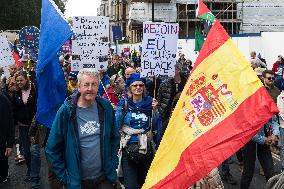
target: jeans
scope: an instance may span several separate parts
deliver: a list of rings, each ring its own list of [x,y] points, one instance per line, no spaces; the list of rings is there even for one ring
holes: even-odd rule
[[[63,184],[57,179],[55,172],[54,172],[51,164],[49,160],[45,154],[46,162],[47,160],[48,174],[48,182],[51,189],[61,189],[63,188]]]
[[[221,175],[226,175],[230,174],[230,169],[228,161],[229,159],[225,160],[221,165]]]
[[[38,144],[31,144],[30,153],[31,151],[31,173],[30,171],[31,181],[32,187],[39,187],[40,185],[40,172],[41,164],[40,149]]]
[[[250,141],[244,146],[243,151],[243,163],[244,165],[241,179],[241,183],[240,188],[243,189],[248,189],[250,185],[250,183],[253,177],[255,165],[256,157],[257,156],[260,163],[263,169],[266,180],[267,180],[272,177],[274,173],[273,168],[273,162],[272,155],[270,150],[270,146],[269,146],[265,144],[258,144],[254,141]]]
[[[26,126],[19,126],[20,143],[21,145],[22,143],[23,154],[21,155],[24,155],[26,161],[27,171],[26,176],[29,177],[30,177],[31,165],[31,158],[30,147],[29,130],[30,127]],[[21,152],[22,154],[22,151]]]
[[[138,189],[142,187],[146,178],[148,170],[150,167],[153,157],[153,155],[152,155],[148,157],[144,160],[138,163],[133,162],[132,160],[128,159],[126,151],[123,148],[122,155],[122,167],[124,178],[124,183],[125,189]]]
[[[242,153],[243,149],[242,148],[240,149],[236,152],[236,156],[239,162],[239,163],[243,163],[243,154]]]
[[[115,188],[112,184],[112,183],[105,179],[104,180],[99,182],[95,182],[90,180],[83,180],[81,186],[82,189],[115,189]]]
[[[284,171],[284,128],[280,128],[282,127],[278,128],[280,129],[280,140],[279,138],[280,146],[280,154],[281,166],[281,170]]]

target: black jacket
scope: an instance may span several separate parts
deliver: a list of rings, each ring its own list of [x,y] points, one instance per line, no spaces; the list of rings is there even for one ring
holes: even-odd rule
[[[27,125],[31,125],[33,118],[36,112],[37,104],[37,94],[35,86],[32,83],[31,85],[31,89],[30,94],[28,98],[27,104],[24,104],[22,99],[22,95],[21,91],[18,92],[14,94],[13,99],[14,110],[15,118],[15,124],[17,124],[17,122],[21,122],[23,124]]]
[[[3,149],[7,147],[12,148],[14,143],[15,130],[14,127],[13,116],[12,105],[8,99],[4,94],[0,92],[0,148]]]
[[[178,85],[178,87],[176,90],[176,85],[173,78],[169,78],[169,79],[163,81],[160,85],[158,90],[157,99],[159,103],[158,105],[158,109],[161,119],[162,117],[163,122],[169,118],[171,114],[171,110],[173,99],[180,91],[181,93],[186,83],[186,80],[187,78],[181,75],[181,81]]]

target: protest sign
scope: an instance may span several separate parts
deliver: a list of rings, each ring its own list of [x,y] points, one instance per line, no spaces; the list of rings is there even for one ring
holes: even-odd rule
[[[40,32],[38,28],[34,26],[26,26],[22,28],[19,33],[19,38],[21,45],[31,49],[34,48],[38,48],[39,46],[39,34]]]
[[[176,64],[176,60],[177,42],[178,38],[179,28],[178,24],[169,23],[149,22],[143,22],[143,30],[142,53],[142,60],[141,65],[142,69],[142,73],[141,73],[143,77],[149,77],[153,76],[166,75],[170,77],[173,77],[175,73],[174,65]]]
[[[10,47],[7,39],[5,35],[1,34],[0,35],[0,67],[5,67],[12,64],[15,64],[14,60],[12,56],[12,51]]]
[[[75,34],[75,40],[72,41],[72,58],[71,69],[74,71],[78,71],[83,68],[94,68],[98,70],[106,69],[108,62],[109,40],[109,18],[101,16],[96,17],[90,16],[82,16],[78,17],[73,17],[73,26]]]

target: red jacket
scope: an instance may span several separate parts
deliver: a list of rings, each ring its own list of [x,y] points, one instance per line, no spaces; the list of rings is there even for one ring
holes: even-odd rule
[[[282,70],[281,72],[280,70],[281,74],[280,72],[279,74],[279,67],[281,63],[280,61],[276,61],[273,65],[272,71],[276,74],[278,75],[282,75]],[[282,67],[284,67],[283,64]]]
[[[109,100],[110,102],[116,106],[118,103],[119,99],[115,93],[112,87],[111,86],[107,89],[106,93],[104,93],[102,97]]]

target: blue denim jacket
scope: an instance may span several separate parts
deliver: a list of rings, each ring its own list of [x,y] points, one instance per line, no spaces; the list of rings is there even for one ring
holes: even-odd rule
[[[278,118],[275,114],[259,131],[259,132],[251,139],[255,142],[259,144],[265,144],[265,138],[266,140],[265,134],[265,129],[267,129],[266,131],[270,133],[269,128],[271,128],[272,132],[271,134],[277,136],[279,136],[280,135],[279,126]]]

